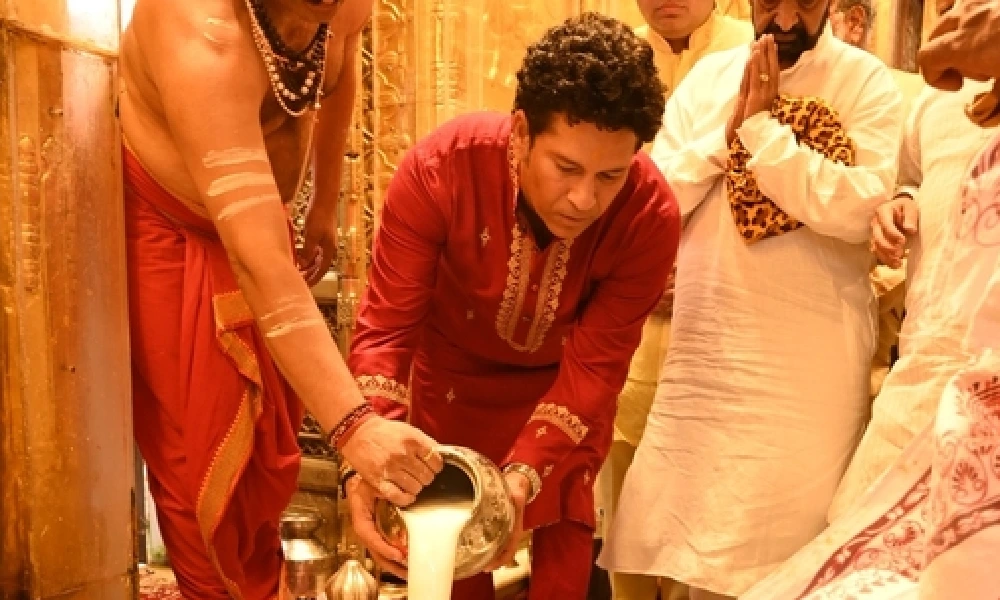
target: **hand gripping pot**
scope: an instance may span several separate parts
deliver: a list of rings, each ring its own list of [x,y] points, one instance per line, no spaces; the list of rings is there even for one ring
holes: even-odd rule
[[[457,548],[454,579],[459,580],[478,574],[498,555],[512,535],[515,517],[515,509],[505,480],[499,468],[484,455],[465,447],[443,445],[436,448],[444,462],[444,466],[431,483],[419,493],[413,507],[422,502],[445,502],[452,498],[459,501],[472,499],[472,517],[460,535]],[[379,499],[376,506],[376,523],[380,532],[389,543],[405,548],[407,544],[407,532],[399,511],[403,510]]]

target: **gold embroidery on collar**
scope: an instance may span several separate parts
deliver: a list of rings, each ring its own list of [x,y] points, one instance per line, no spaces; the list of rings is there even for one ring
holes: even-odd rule
[[[410,401],[410,393],[407,386],[400,383],[394,379],[381,374],[363,375],[357,377],[356,380],[362,395],[367,398],[372,397],[380,397],[389,399],[400,404],[409,405]]]
[[[524,343],[520,344],[514,338],[519,316],[521,315],[530,279],[531,261],[534,250],[533,245],[519,223],[515,222],[512,232],[507,282],[496,318],[496,328],[499,336],[517,351],[533,353],[538,350],[544,342],[545,336],[555,319],[564,280],[567,274],[572,240],[558,240],[547,258],[539,285],[540,289],[531,325]],[[508,157],[515,204],[519,188],[519,176],[513,148],[513,135],[508,142]]]
[[[585,437],[589,429],[581,420],[578,416],[569,411],[566,407],[557,405],[552,403],[543,403],[538,405],[528,421],[541,421],[553,424],[569,437],[576,444],[580,444]]]
[[[555,319],[556,312],[559,306],[559,299],[568,268],[571,241],[565,242],[560,240],[557,246],[548,257],[543,272],[536,307],[534,320],[528,334],[527,345],[534,345],[534,340],[538,340],[535,349],[543,343],[545,335]]]

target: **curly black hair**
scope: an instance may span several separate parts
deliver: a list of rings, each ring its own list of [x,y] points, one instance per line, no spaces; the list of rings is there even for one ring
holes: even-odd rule
[[[665,102],[664,89],[655,66],[653,50],[649,43],[635,35],[630,27],[615,18],[588,11],[548,30],[542,38],[528,48],[517,77],[514,111],[521,110],[526,114],[531,139],[547,128],[554,114],[563,114],[571,125],[581,122],[592,123],[602,130],[615,131],[627,129],[635,133],[641,145],[654,139],[661,125]]]

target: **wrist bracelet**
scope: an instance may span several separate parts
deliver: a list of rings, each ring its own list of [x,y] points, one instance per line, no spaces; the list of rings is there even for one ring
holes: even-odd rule
[[[542,481],[536,469],[524,463],[509,463],[502,471],[504,474],[515,473],[521,474],[527,478],[529,482],[529,492],[526,504],[530,503],[538,496],[541,491],[542,485]]]
[[[900,185],[902,186],[897,186],[892,197],[896,198],[902,195],[906,196],[910,199],[915,201],[917,196],[918,188],[914,186],[904,185]]]
[[[360,474],[346,460],[342,459],[339,468],[339,484],[342,490],[342,494],[346,499],[347,491],[347,485],[350,479]]]
[[[341,450],[344,445],[362,422],[375,415],[374,407],[369,402],[364,402],[353,409],[346,415],[341,420],[330,432],[328,438],[329,445],[337,450]]]
[[[368,412],[355,421],[340,438],[338,442],[339,445],[336,450],[340,451],[347,444],[356,432],[360,429],[361,425],[370,419],[375,418],[377,415],[373,412]]]

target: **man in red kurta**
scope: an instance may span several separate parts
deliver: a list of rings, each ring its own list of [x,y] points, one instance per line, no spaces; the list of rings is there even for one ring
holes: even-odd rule
[[[646,317],[659,301],[676,253],[680,226],[678,207],[659,171],[638,148],[654,136],[660,125],[663,97],[650,46],[614,19],[587,13],[553,29],[529,49],[520,73],[514,114],[480,113],[457,118],[426,137],[406,155],[388,191],[375,244],[368,288],[363,296],[349,363],[363,393],[384,414],[408,419],[439,442],[475,448],[503,467],[516,504],[523,512],[523,530],[533,530],[533,570],[530,599],[584,599],[591,567],[594,520],[593,482],[610,446],[617,399]],[[373,538],[359,485],[348,485],[357,528],[377,559],[399,572],[385,544]],[[453,598],[481,600],[494,597],[489,573],[457,582]]]

